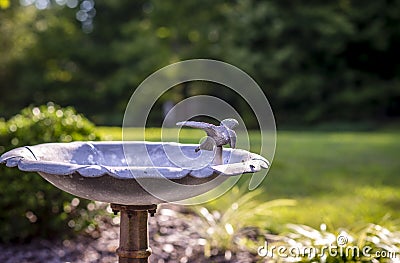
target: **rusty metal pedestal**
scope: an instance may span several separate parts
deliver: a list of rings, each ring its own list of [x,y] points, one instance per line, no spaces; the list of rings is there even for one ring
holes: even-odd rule
[[[116,250],[119,257],[119,263],[148,263],[148,258],[151,254],[151,250],[148,246],[148,214],[154,216],[158,205],[130,205],[110,204],[114,214],[121,212],[120,229],[120,241],[119,248]]]

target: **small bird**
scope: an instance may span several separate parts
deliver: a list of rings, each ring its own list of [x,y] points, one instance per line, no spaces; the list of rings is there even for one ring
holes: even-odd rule
[[[214,147],[215,146],[219,147],[224,145],[229,144],[231,148],[235,148],[236,144],[236,133],[232,130],[239,124],[237,120],[231,118],[222,120],[219,126],[203,122],[189,121],[185,121],[176,123],[176,125],[202,129],[206,132],[207,136],[206,140],[201,143],[200,146],[195,149],[195,152],[197,152],[201,149],[204,150],[213,151]]]

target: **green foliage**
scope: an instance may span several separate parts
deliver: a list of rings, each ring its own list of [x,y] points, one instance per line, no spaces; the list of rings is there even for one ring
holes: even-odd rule
[[[257,81],[270,100],[279,122],[306,125],[322,122],[338,121],[342,122],[367,121],[380,122],[400,116],[399,67],[394,59],[400,40],[400,29],[399,0],[370,2],[358,1],[254,1],[184,1],[177,4],[173,1],[152,0],[124,1],[115,2],[99,0],[95,3],[94,29],[89,35],[81,30],[81,23],[75,20],[77,10],[61,6],[53,0],[50,8],[39,10],[32,5],[23,7],[16,1],[4,1],[11,6],[0,11],[0,42],[2,49],[0,56],[0,90],[8,96],[0,96],[0,113],[7,118],[16,113],[27,101],[39,104],[52,100],[65,105],[72,105],[99,124],[120,124],[125,105],[137,86],[151,73],[173,62],[195,58],[211,58],[225,61],[243,69]],[[197,85],[192,83],[174,88],[165,98],[176,102],[188,96],[198,94],[209,94],[223,98],[240,111],[250,112],[243,101],[235,94],[216,86]],[[150,125],[158,126],[161,119],[161,109],[159,101],[155,106],[156,117],[150,120]],[[253,124],[251,114],[243,113],[246,122]]]
[[[399,104],[393,101],[399,98],[398,80],[399,70],[395,63],[388,62],[393,55],[400,37],[398,28],[400,16],[389,10],[399,7],[400,1],[366,3],[361,1],[239,1],[228,12],[227,18],[230,22],[230,33],[226,46],[226,60],[242,67],[258,81],[270,98],[279,121],[303,124],[334,120],[343,121],[377,120],[399,114]]]
[[[246,192],[247,185],[240,189],[236,186],[222,197],[205,206],[195,206],[193,209],[201,218],[200,222],[195,222],[195,230],[208,242],[205,246],[205,255],[210,257],[212,249],[216,249],[229,250],[233,252],[237,252],[241,248],[245,247],[248,243],[247,232],[251,232],[252,228],[262,228],[268,225],[269,219],[275,216],[274,209],[278,207],[288,206],[292,206],[296,204],[296,200],[284,199],[279,199],[263,202],[256,198],[262,194],[261,188],[250,192]]]
[[[91,224],[90,219],[94,212],[86,211],[86,206],[89,205],[89,201],[76,198],[54,187],[37,174],[21,172],[15,168],[11,169],[1,165],[0,170],[0,186],[2,194],[0,201],[0,242],[15,241],[25,241],[33,237],[53,237],[68,233],[71,229],[80,230]],[[100,138],[95,131],[95,126],[71,107],[62,108],[52,103],[38,107],[29,107],[24,109],[18,114],[7,121],[0,121],[0,154],[15,147],[50,142],[68,142],[74,140],[95,140]],[[81,215],[87,215],[82,219]]]

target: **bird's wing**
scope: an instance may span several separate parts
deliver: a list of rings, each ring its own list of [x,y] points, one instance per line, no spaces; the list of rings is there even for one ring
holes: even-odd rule
[[[231,148],[235,148],[236,146],[236,132],[232,130],[228,130],[230,140],[229,141],[230,146]]]
[[[230,118],[229,119],[225,119],[221,121],[221,125],[222,125],[230,129],[233,129],[239,125],[238,121],[236,119]]]
[[[185,126],[189,127],[202,129],[206,132],[208,136],[214,137],[218,137],[219,135],[216,129],[218,127],[212,124],[202,122],[190,121],[182,121],[184,122],[180,122],[176,123],[176,125],[181,126]]]

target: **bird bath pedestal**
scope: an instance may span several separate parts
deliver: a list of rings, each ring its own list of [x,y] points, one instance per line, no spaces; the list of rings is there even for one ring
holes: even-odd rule
[[[79,197],[91,200],[111,203],[111,207],[114,213],[120,212],[120,245],[117,251],[120,263],[135,262],[147,262],[151,252],[148,246],[148,215],[154,215],[158,204],[167,202],[180,201],[200,195],[209,191],[216,187],[229,177],[246,173],[253,173],[269,166],[268,161],[259,155],[241,149],[224,148],[220,145],[216,145],[218,156],[213,156],[214,152],[203,150],[210,145],[200,145],[175,143],[133,142],[90,142],[50,143],[16,148],[0,156],[0,163],[4,163],[9,167],[17,167],[23,171],[39,173],[45,179],[60,189]],[[175,185],[184,186],[184,191]]]
[[[120,230],[120,245],[116,252],[118,253],[120,263],[141,263],[148,262],[148,258],[151,254],[151,250],[148,246],[148,213],[153,217],[158,205],[144,205],[140,206],[136,205],[127,205],[111,204],[111,208],[115,214],[121,211]]]

